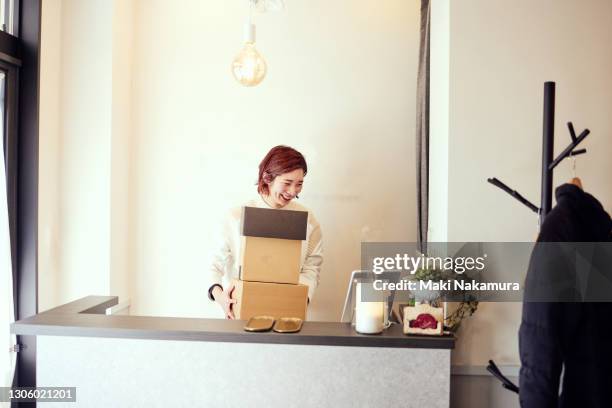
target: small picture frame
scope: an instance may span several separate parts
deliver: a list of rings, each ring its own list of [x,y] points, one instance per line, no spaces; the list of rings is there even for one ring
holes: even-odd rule
[[[405,306],[403,310],[403,332],[406,334],[433,335],[443,335],[444,311],[444,307],[434,307],[429,304],[416,304],[413,306]],[[414,327],[414,323],[420,320],[429,323],[427,328]],[[435,322],[436,326],[433,328],[431,322]]]

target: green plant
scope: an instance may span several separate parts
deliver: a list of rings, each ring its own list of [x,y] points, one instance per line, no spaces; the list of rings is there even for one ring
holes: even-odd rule
[[[412,278],[416,280],[424,281],[435,280],[433,281],[439,280],[443,278],[443,274],[441,270],[433,269],[419,268],[415,273]]]
[[[426,289],[422,288],[412,291],[415,301],[428,303],[436,307],[440,305],[441,295],[439,290],[435,289]],[[429,281],[436,282],[444,279],[444,273],[438,269],[419,268],[412,276],[412,280],[427,282]]]

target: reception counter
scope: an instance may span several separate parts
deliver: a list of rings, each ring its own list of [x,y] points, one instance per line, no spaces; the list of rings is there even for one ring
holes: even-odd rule
[[[454,345],[454,337],[424,337],[403,335],[400,325],[393,325],[381,335],[360,335],[347,323],[323,322],[305,322],[301,331],[293,334],[244,332],[244,322],[218,319],[177,318],[121,315],[106,315],[104,310],[118,303],[117,296],[90,296],[13,323],[11,329],[14,334],[37,336],[36,367],[37,385],[76,387],[76,402],[66,402],[65,406],[74,407],[257,406],[343,406],[448,407],[450,387],[450,352]]]

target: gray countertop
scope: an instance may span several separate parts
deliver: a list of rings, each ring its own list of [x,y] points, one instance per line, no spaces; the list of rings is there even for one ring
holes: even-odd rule
[[[81,299],[18,321],[11,325],[11,332],[20,335],[43,335],[101,337],[170,340],[230,342],[337,346],[448,349],[454,348],[455,336],[409,336],[403,334],[401,325],[393,325],[380,335],[363,335],[355,332],[349,323],[327,322],[305,322],[300,333],[284,334],[272,332],[256,333],[243,331],[244,321],[217,319],[162,317],[122,315],[104,315],[105,309],[118,303],[118,296],[88,296]]]

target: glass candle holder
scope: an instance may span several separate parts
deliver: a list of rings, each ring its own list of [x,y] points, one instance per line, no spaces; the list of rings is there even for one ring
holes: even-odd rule
[[[356,287],[355,310],[355,330],[360,333],[365,334],[378,334],[382,332],[385,325],[384,317],[385,307],[383,301],[364,301],[362,298],[362,289],[363,285],[371,285],[371,283],[366,283],[358,282]]]

